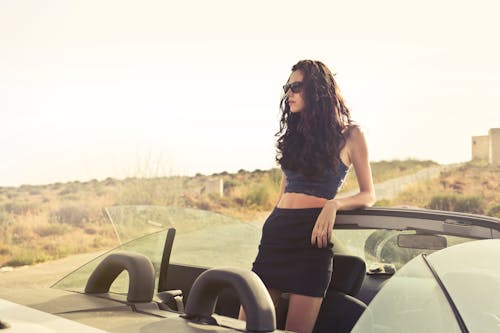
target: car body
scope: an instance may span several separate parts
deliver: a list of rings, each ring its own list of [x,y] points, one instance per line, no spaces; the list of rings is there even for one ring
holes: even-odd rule
[[[496,240],[483,240],[463,243],[428,255],[418,255],[394,275],[376,296],[358,321],[352,332],[500,332],[500,240]]]
[[[196,332],[277,331],[283,328],[286,317],[287,295],[275,310],[262,282],[249,269],[257,253],[261,223],[246,223],[212,212],[187,208],[151,206],[114,206],[104,210],[123,245],[89,262],[56,283],[49,289],[32,290],[27,293],[0,291],[0,297],[101,330],[115,332]],[[333,278],[321,309],[314,332],[350,331],[356,322],[355,330],[363,332],[369,327],[375,332],[397,331],[381,324],[380,318],[389,317],[394,307],[384,306],[388,299],[402,296],[401,285],[408,287],[404,294],[410,306],[417,297],[419,280],[406,276],[409,269],[423,270],[422,260],[430,260],[436,267],[437,274],[449,274],[438,262],[456,261],[455,248],[473,264],[479,252],[484,259],[481,268],[498,277],[499,261],[480,250],[483,243],[498,249],[500,236],[500,219],[485,216],[419,209],[368,208],[361,210],[339,212],[334,229],[334,269]],[[247,324],[236,319],[241,303],[246,310],[248,319]],[[491,292],[500,298],[498,279],[492,278]],[[465,265],[464,274],[473,273],[476,268],[472,265]],[[492,318],[500,317],[499,308],[490,308]],[[473,332],[478,331],[473,324],[466,326]],[[474,295],[464,294],[465,302]],[[419,329],[418,322],[412,323],[412,328]],[[450,306],[448,299],[439,306]],[[473,275],[469,275],[472,282],[477,278]],[[494,306],[499,304],[491,302],[486,304]]]

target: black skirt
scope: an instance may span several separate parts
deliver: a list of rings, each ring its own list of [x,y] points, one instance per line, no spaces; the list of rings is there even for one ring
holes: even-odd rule
[[[258,254],[253,265],[252,269],[261,279],[268,288],[291,293],[323,298],[330,282],[333,266],[333,244],[329,243],[326,248],[319,248],[311,244],[311,236],[313,228],[322,208],[290,209],[276,207],[264,223]]]

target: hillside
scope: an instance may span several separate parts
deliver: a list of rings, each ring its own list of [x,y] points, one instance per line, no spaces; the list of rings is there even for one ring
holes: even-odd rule
[[[472,161],[440,173],[438,178],[412,185],[407,188],[392,200],[383,200],[376,203],[380,206],[408,206],[480,214],[497,217],[500,217],[500,165],[490,165],[481,161]]]
[[[115,205],[173,205],[214,211],[246,221],[262,220],[275,203],[278,192],[281,173],[280,169],[247,171],[241,170],[236,173],[225,172],[209,175],[197,175],[193,177],[178,176],[157,178],[130,178],[119,180],[110,178],[100,181],[58,183],[40,186],[0,187],[0,266],[17,266],[65,257],[70,254],[97,251],[117,245],[118,241],[103,212],[104,207]],[[406,160],[373,162],[371,166],[376,184],[385,180],[411,174],[437,164],[431,161]],[[399,205],[426,206],[428,201],[422,193],[417,192],[418,202],[404,197],[393,202],[381,202],[385,205]],[[224,195],[210,194],[203,191],[205,184],[211,180],[222,178],[224,183]],[[498,169],[489,169],[484,166],[476,166],[484,169],[487,174],[482,181],[484,186],[498,186]],[[464,182],[461,170],[459,175],[452,170],[445,178],[447,187],[458,187],[456,181]],[[342,191],[352,190],[357,185],[354,172],[351,171]],[[485,213],[494,206],[490,201],[499,202],[497,197],[487,196],[484,206]],[[469,183],[465,182],[462,186],[463,195],[467,195]],[[472,177],[482,172],[475,169],[467,174]],[[471,187],[470,194],[483,192]]]

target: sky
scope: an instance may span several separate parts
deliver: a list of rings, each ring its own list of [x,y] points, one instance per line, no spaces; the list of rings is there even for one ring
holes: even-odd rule
[[[443,164],[467,161],[471,158],[471,136],[488,135],[489,128],[500,127],[500,44],[498,40],[500,3],[496,1],[423,0],[419,1],[289,1],[187,0],[183,1],[67,0],[0,0],[0,186],[32,185],[90,179],[206,174],[229,171],[275,168],[275,134],[279,128],[279,99],[293,64],[302,59],[322,60],[336,75],[336,79],[354,119],[365,131],[371,161],[413,158],[430,159]]]

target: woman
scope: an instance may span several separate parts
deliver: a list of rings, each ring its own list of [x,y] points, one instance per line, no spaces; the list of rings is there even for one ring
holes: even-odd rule
[[[320,61],[302,60],[292,67],[292,72],[284,89],[284,94],[280,105],[282,112],[278,142],[277,161],[281,166],[283,172],[277,205],[264,224],[259,252],[252,269],[263,280],[276,306],[282,292],[290,293],[286,330],[302,333],[307,333],[312,331],[332,274],[332,231],[337,211],[354,209],[373,205],[375,197],[366,141],[360,128],[352,124],[349,110],[345,105],[339,89],[330,70]],[[342,184],[351,165],[355,170],[360,190],[358,194],[340,199],[334,197]],[[245,316],[242,309],[239,317],[243,320]]]

